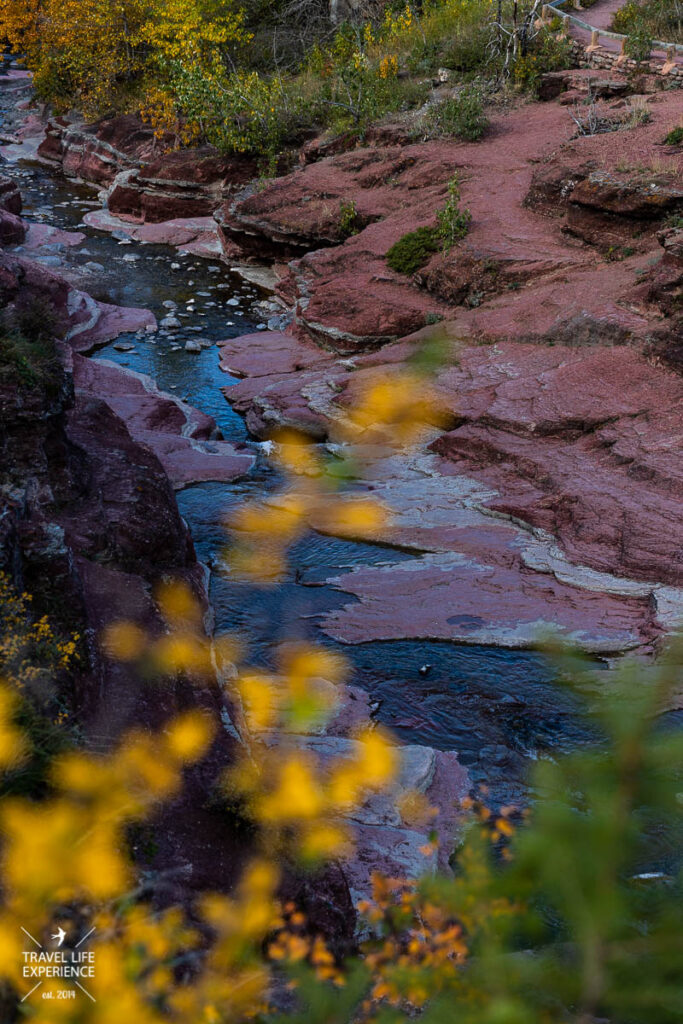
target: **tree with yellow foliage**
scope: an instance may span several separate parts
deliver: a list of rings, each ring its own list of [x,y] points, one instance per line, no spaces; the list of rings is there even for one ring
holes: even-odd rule
[[[76,106],[90,116],[105,113],[115,107],[138,105],[139,96],[164,76],[165,62],[181,58],[197,65],[214,61],[221,48],[243,42],[247,37],[243,24],[243,15],[230,0],[0,0],[0,35],[8,39],[14,52],[22,54],[34,75],[37,92],[64,109]]]

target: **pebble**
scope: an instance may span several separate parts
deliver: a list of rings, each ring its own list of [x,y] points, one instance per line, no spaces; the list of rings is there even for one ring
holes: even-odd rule
[[[174,270],[179,270],[181,267],[180,263],[174,262],[172,263],[171,264],[171,269]]]
[[[176,309],[177,307],[177,303],[176,303],[172,300],[164,300],[162,303],[163,306],[168,309]]]
[[[136,348],[132,343],[124,342],[118,342],[113,345],[113,347],[116,351],[123,352],[127,352],[132,351]]]
[[[191,339],[186,342],[184,347],[186,352],[195,353],[200,353],[203,347],[199,340],[195,339]]]
[[[91,272],[104,272],[105,269],[103,265],[94,261],[90,261],[86,263],[83,268]]]
[[[232,299],[228,299],[226,304],[233,307],[239,306],[239,300],[235,298],[230,298]]]
[[[172,316],[167,316],[161,320],[160,325],[161,327],[169,329],[176,329],[181,326],[180,321],[176,317]]]
[[[123,256],[123,261],[128,262],[134,262],[138,261],[141,257],[137,254],[129,253]]]

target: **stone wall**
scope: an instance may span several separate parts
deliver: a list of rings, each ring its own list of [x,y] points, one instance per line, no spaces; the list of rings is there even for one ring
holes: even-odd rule
[[[609,51],[605,49],[588,52],[583,43],[576,40],[572,42],[572,51],[580,67],[601,69],[629,74],[635,73],[660,75],[663,83],[663,88],[683,88],[683,65],[675,67],[662,76],[662,60],[652,60],[647,64],[638,65],[635,60],[621,58],[619,53]]]

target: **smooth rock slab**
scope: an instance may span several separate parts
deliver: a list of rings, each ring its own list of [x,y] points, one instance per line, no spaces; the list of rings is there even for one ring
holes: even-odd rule
[[[237,451],[231,444],[214,438],[217,428],[213,419],[176,398],[159,390],[152,379],[105,360],[91,360],[74,356],[74,380],[77,392],[103,397],[107,403],[125,423],[133,438],[149,447],[157,456],[176,490],[193,483],[209,481],[230,482],[248,473],[256,460],[249,451]]]
[[[406,639],[438,639],[511,648],[531,648],[548,633],[560,631],[568,641],[586,651],[599,654],[634,649],[649,642],[657,632],[651,624],[649,596],[625,598],[579,590],[550,577],[482,563],[455,553],[427,554],[413,561],[359,569],[327,581],[359,600],[327,614],[321,626],[327,634],[341,642],[354,644],[375,640]]]

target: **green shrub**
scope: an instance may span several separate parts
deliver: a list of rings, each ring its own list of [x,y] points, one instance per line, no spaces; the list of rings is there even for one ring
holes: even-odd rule
[[[482,137],[488,125],[488,120],[483,111],[483,105],[481,93],[473,88],[463,91],[457,96],[445,100],[434,106],[427,116],[432,135],[441,136],[452,136],[469,141],[476,141]]]
[[[460,209],[460,192],[458,175],[455,175],[448,184],[448,199],[443,209],[437,213],[437,227],[422,227],[405,235],[392,246],[387,253],[386,259],[391,269],[399,273],[411,275],[417,272],[439,248],[448,251],[458,241],[465,237],[471,224],[471,214],[469,209]]]
[[[460,209],[460,195],[459,178],[456,174],[449,183],[448,188],[449,197],[443,210],[439,211],[437,218],[437,231],[445,250],[449,250],[455,243],[465,237],[469,230],[472,218],[469,209]]]
[[[396,242],[389,250],[386,257],[389,267],[396,272],[408,275],[416,273],[439,248],[439,234],[437,229],[433,227],[422,227],[408,233]]]
[[[652,49],[652,37],[648,29],[643,24],[638,24],[628,35],[626,41],[625,50],[628,56],[632,58],[638,65],[647,63],[649,61]]]
[[[559,37],[547,31],[542,31],[533,41],[526,53],[520,52],[513,66],[513,79],[518,86],[535,94],[543,74],[571,67],[573,62],[573,56],[570,41]]]
[[[683,123],[669,132],[664,139],[664,145],[679,146],[683,145]]]
[[[683,42],[683,20],[680,3],[676,0],[628,0],[615,14],[612,21],[612,29],[628,36],[641,34],[646,37],[659,39],[675,43]]]
[[[339,211],[339,227],[341,232],[344,237],[348,237],[357,233],[360,227],[358,214],[355,202],[354,200],[341,200]]]

